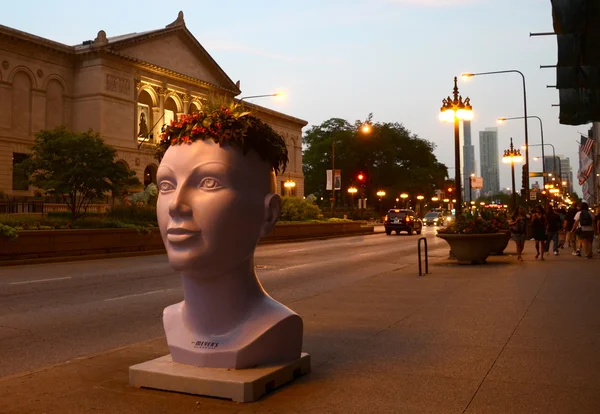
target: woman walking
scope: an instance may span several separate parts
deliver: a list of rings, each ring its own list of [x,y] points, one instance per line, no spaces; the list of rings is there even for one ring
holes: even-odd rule
[[[526,221],[527,217],[525,211],[525,209],[521,206],[519,206],[513,215],[512,219],[509,223],[511,232],[511,237],[515,242],[519,261],[522,261],[522,254],[524,247],[526,236]]]
[[[532,229],[533,235],[535,242],[536,253],[535,259],[541,256],[541,260],[544,261],[545,243],[547,239],[547,221],[545,215],[544,208],[540,205],[536,205],[532,219]]]

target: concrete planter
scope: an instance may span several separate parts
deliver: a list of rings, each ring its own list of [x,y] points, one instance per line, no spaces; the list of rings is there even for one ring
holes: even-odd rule
[[[505,235],[504,239],[498,238],[497,240],[493,240],[491,241],[492,245],[491,255],[503,255],[505,250],[509,243],[511,238],[511,234],[510,231],[506,230],[502,230],[498,232]]]
[[[444,240],[450,245],[451,251],[459,264],[485,264],[487,257],[491,254],[493,246],[498,246],[500,242],[505,240],[506,236],[504,233],[494,233],[490,234],[437,234],[438,237]]]
[[[164,246],[158,228],[152,228],[149,233],[139,233],[133,229],[83,229],[61,230],[24,230],[18,232],[19,236],[15,241],[5,237],[0,237],[0,263],[7,263],[12,261],[66,257],[95,257],[114,254],[127,255],[158,253],[164,252]],[[362,222],[346,223],[286,224],[276,225],[271,235],[261,240],[260,243],[273,243],[288,241],[373,233],[375,227],[366,225]]]

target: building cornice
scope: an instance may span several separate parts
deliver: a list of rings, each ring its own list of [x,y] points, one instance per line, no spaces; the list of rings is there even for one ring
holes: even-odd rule
[[[301,128],[307,126],[308,122],[299,118],[294,117],[290,115],[280,112],[258,105],[247,102],[243,102],[244,106],[250,109],[255,109],[257,112],[275,116],[277,118],[284,119],[293,123],[301,127]]]
[[[56,51],[71,55],[75,54],[74,53],[74,48],[70,46],[57,42],[38,36],[15,29],[2,25],[0,25],[0,36],[3,35],[11,38],[20,40],[25,41],[32,44],[50,49]]]

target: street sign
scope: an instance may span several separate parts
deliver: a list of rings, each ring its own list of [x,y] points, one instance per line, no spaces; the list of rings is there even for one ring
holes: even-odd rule
[[[537,191],[530,191],[530,200],[537,200]]]
[[[483,189],[483,177],[470,177],[471,183],[471,189]]]

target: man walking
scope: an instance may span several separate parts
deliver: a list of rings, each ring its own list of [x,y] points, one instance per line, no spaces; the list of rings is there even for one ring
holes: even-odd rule
[[[547,229],[547,238],[545,246],[545,252],[549,252],[550,244],[551,240],[553,243],[553,251],[555,256],[559,255],[558,238],[558,233],[561,228],[561,223],[560,216],[555,212],[551,206],[548,206],[547,211],[546,217]]]

